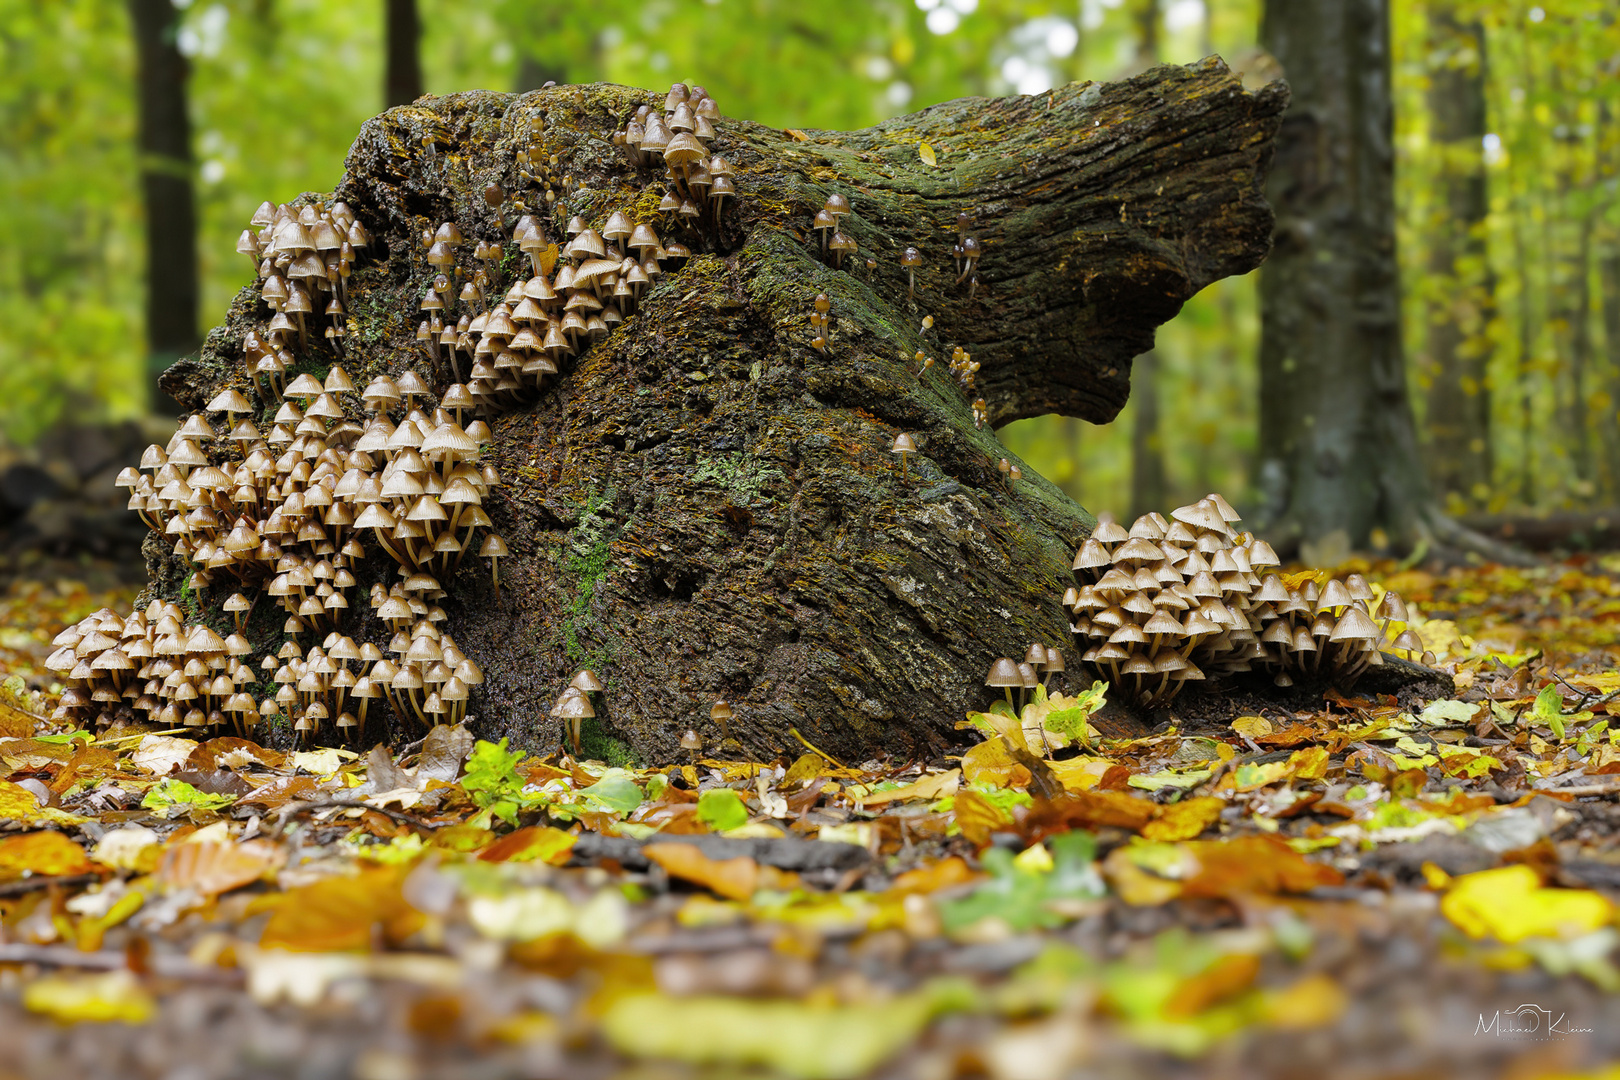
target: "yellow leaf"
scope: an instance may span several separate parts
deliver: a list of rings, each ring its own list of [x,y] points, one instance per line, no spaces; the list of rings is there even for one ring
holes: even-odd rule
[[[49,876],[68,876],[91,872],[95,868],[82,848],[62,834],[54,831],[40,831],[13,837],[0,841],[0,878],[18,877],[25,873]]]
[[[12,820],[29,823],[46,822],[65,825],[83,823],[86,818],[51,807],[40,805],[31,791],[9,781],[0,780],[0,820]]]
[[[982,876],[971,870],[963,859],[957,856],[952,856],[931,866],[905,872],[896,877],[889,890],[907,893],[931,893],[941,889],[965,884]]]
[[[100,974],[44,976],[27,984],[23,992],[23,1004],[28,1010],[45,1015],[61,1023],[94,1022],[119,1022],[139,1025],[151,1019],[157,1010],[154,1001],[129,970],[116,970]]]
[[[1111,790],[1122,790],[1127,787],[1130,774],[1125,767],[1110,759],[1101,757],[1082,756],[1048,763],[1053,772],[1066,791],[1075,792],[1096,788]]]
[[[646,857],[664,868],[669,874],[704,886],[722,897],[738,900],[746,900],[752,897],[759,880],[759,868],[753,859],[745,857],[723,860],[712,860],[693,844],[674,842],[647,844],[642,850]]]
[[[958,792],[954,798],[954,813],[956,821],[962,835],[977,846],[988,844],[991,833],[1011,824],[1011,818],[982,795],[972,789],[965,789]]]
[[[1599,929],[1614,917],[1614,907],[1604,896],[1592,891],[1542,887],[1538,874],[1529,866],[1517,864],[1460,876],[1441,901],[1441,912],[1464,932],[1477,939],[1489,936],[1511,945],[1530,937],[1576,937]]]
[[[957,792],[962,772],[954,769],[947,772],[925,775],[909,785],[868,795],[859,801],[867,807],[895,802],[920,799],[932,801]]]
[[[1014,759],[1005,737],[995,737],[972,748],[962,757],[962,775],[970,781],[988,784],[998,787],[1026,788],[1032,780],[1029,770]]]
[[[1221,957],[1199,974],[1181,981],[1172,992],[1162,1008],[1163,1015],[1168,1019],[1188,1019],[1247,990],[1259,973],[1260,958],[1251,954],[1236,953]]]
[[[1329,756],[1327,749],[1319,745],[1292,752],[1287,762],[1290,774],[1297,779],[1320,779],[1324,778]]]
[[[396,867],[365,870],[353,876],[326,878],[281,894],[261,937],[260,947],[299,951],[364,951],[372,948],[380,930],[387,938],[398,942],[422,925],[423,917],[404,900],[400,887],[403,874]]]
[[[934,150],[928,142],[924,141],[919,143],[919,157],[925,164],[931,167],[937,166],[937,162]]]
[[[1270,720],[1262,716],[1242,716],[1233,721],[1231,725],[1233,731],[1240,736],[1246,736],[1250,738],[1258,738],[1272,734],[1274,730],[1274,726]]]
[[[1218,820],[1226,804],[1223,799],[1212,797],[1198,797],[1163,806],[1155,819],[1142,827],[1141,834],[1146,839],[1160,841],[1177,841],[1194,839]]]
[[[514,889],[499,896],[477,896],[468,903],[468,919],[484,936],[498,940],[531,941],[553,934],[573,930],[576,924],[575,909],[566,897],[551,888]]]
[[[560,255],[558,245],[554,242],[549,244],[540,253],[540,265],[542,273],[550,274]]]
[[[784,133],[791,137],[794,141],[799,142],[808,141],[808,136],[804,131],[797,129],[784,129]]]
[[[126,825],[121,828],[106,833],[97,844],[93,856],[96,861],[115,869],[140,873],[149,873],[156,868],[161,850],[161,839],[155,831],[140,825]]]
[[[1279,1028],[1295,1030],[1328,1025],[1336,1021],[1348,1004],[1347,995],[1341,987],[1325,974],[1313,974],[1300,979],[1291,986],[1267,992],[1264,1002],[1265,1015],[1271,1024]]]

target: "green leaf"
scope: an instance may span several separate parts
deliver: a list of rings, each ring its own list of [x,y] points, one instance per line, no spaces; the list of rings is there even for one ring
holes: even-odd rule
[[[714,788],[701,793],[699,797],[697,815],[700,820],[716,831],[726,831],[746,824],[750,815],[745,804],[736,791],[729,788]]]
[[[517,774],[515,766],[526,755],[521,751],[507,751],[508,739],[503,737],[497,745],[480,739],[467,760],[466,772],[459,782],[476,804],[487,812],[483,818],[496,817],[516,826],[520,809],[548,801],[543,793],[524,793],[524,780]]]
[[[1565,730],[1564,725],[1562,693],[1555,684],[1550,684],[1537,695],[1532,714],[1536,720],[1543,722],[1550,728],[1557,739],[1563,739]]]
[[[579,795],[596,809],[607,811],[626,816],[640,806],[643,800],[643,793],[631,778],[627,771],[619,768],[610,768],[596,783],[579,791]]]
[[[217,810],[231,805],[238,799],[235,795],[204,793],[189,783],[171,778],[165,778],[159,784],[148,790],[142,800],[142,806],[165,818],[172,818],[189,806],[207,810]]]

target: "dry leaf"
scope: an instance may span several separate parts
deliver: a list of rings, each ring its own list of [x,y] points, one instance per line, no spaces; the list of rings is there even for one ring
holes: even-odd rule
[[[1274,726],[1268,718],[1261,716],[1242,716],[1232,722],[1231,727],[1235,734],[1252,738],[1258,738],[1272,734]]]
[[[997,787],[1027,788],[1031,782],[1032,776],[1028,768],[1016,761],[1005,737],[997,736],[971,748],[962,758],[962,774],[967,780]]]
[[[1096,788],[1111,790],[1125,790],[1130,776],[1129,770],[1108,758],[1084,756],[1049,762],[1049,767],[1065,789],[1070,792],[1078,792]]]
[[[981,847],[989,843],[990,835],[994,832],[1008,827],[1012,824],[1011,818],[977,791],[970,788],[958,791],[954,799],[954,811],[957,824],[963,836],[977,846]]]
[[[1218,820],[1226,804],[1224,799],[1212,797],[1197,797],[1166,805],[1161,808],[1157,817],[1142,827],[1141,834],[1146,839],[1170,842],[1194,839]]]
[[[401,892],[402,873],[398,868],[384,867],[348,876],[328,878],[285,892],[277,901],[258,944],[264,948],[319,952],[363,951],[372,948],[380,934],[393,942],[401,940],[421,925],[424,917],[405,901]]]
[[[957,792],[963,772],[954,769],[946,772],[925,775],[909,785],[868,795],[860,800],[863,806],[872,807],[901,801],[916,800],[934,801]]]
[[[280,846],[265,840],[250,840],[240,844],[224,843],[182,843],[171,847],[163,853],[157,872],[157,878],[166,887],[172,889],[189,889],[203,896],[214,896],[251,883],[279,869],[286,862],[287,854]]]
[[[711,860],[695,845],[676,842],[662,842],[643,846],[643,854],[671,875],[706,887],[722,897],[745,901],[751,898],[759,883],[759,867],[753,859],[745,857],[723,860]]]
[[[919,143],[918,151],[919,157],[923,163],[931,167],[937,166],[936,156],[933,148],[928,142],[924,141]]]
[[[50,876],[68,876],[92,872],[96,868],[80,846],[59,832],[46,830],[0,840],[0,879],[9,879],[28,874]]]
[[[556,866],[565,865],[569,860],[576,837],[551,826],[530,826],[518,830],[498,840],[481,851],[478,856],[479,860],[493,862],[514,862],[537,861]]]
[[[1208,1009],[1245,991],[1252,985],[1260,970],[1260,957],[1249,954],[1231,954],[1220,958],[1204,971],[1178,984],[1163,1006],[1163,1015],[1169,1019],[1189,1019]]]

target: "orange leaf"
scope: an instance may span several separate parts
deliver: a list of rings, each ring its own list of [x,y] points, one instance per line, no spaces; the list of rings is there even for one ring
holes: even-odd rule
[[[498,840],[481,851],[478,856],[481,861],[502,862],[540,861],[556,867],[568,863],[576,837],[554,827],[536,825],[520,829]]]
[[[1216,898],[1252,894],[1301,893],[1317,887],[1343,884],[1343,876],[1332,867],[1309,860],[1275,837],[1263,836],[1214,841],[1193,841],[1184,845],[1198,861],[1200,870],[1184,883],[1184,895]]]
[[[1292,776],[1298,779],[1321,779],[1325,776],[1329,755],[1325,747],[1313,746],[1292,753],[1287,761],[1288,769]]]
[[[165,850],[157,872],[158,879],[170,889],[188,888],[205,896],[213,896],[251,883],[284,865],[288,854],[277,845],[265,840],[250,840],[240,844],[200,843],[180,843]]]
[[[94,871],[95,867],[81,847],[61,833],[47,830],[12,837],[0,842],[0,878],[14,878],[26,873],[50,876],[65,876],[82,874]]]
[[[1068,793],[1050,801],[1037,800],[1029,820],[1040,836],[1067,831],[1079,827],[1087,828],[1112,827],[1138,831],[1158,814],[1160,808],[1151,801],[1121,792],[1093,790]]]
[[[96,774],[114,771],[116,764],[116,752],[110,748],[86,745],[73,755],[50,784],[50,790],[59,795],[64,794],[81,779],[96,778]]]
[[[422,925],[423,916],[406,902],[401,894],[402,869],[387,866],[352,876],[332,877],[288,891],[280,898],[261,936],[260,946],[298,951],[365,951],[371,949],[380,934],[392,942],[400,941]]]
[[[1177,841],[1194,839],[1218,820],[1226,804],[1224,799],[1210,797],[1195,797],[1161,807],[1157,817],[1142,827],[1141,833],[1144,838],[1159,841]]]
[[[1079,792],[1093,789],[1124,790],[1128,785],[1130,774],[1128,769],[1107,758],[1083,756],[1065,760],[1049,762],[1051,769],[1065,789],[1070,792]]]
[[[890,887],[890,892],[905,893],[930,893],[972,881],[982,876],[973,872],[961,857],[953,856],[928,867],[908,871],[897,876]]]
[[[1260,960],[1253,954],[1232,954],[1221,957],[1203,972],[1181,982],[1170,995],[1162,1010],[1166,1019],[1189,1019],[1213,1006],[1238,995],[1250,986],[1259,972]]]
[[[726,860],[712,860],[693,844],[674,842],[662,842],[643,846],[643,854],[673,876],[699,884],[726,898],[743,901],[751,898],[759,882],[760,873],[758,864],[752,858],[742,857]]]

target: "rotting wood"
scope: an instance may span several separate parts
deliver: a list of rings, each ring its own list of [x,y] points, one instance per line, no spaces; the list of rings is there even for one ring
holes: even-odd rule
[[[785,132],[723,119],[713,146],[737,167],[738,199],[683,267],[661,279],[632,318],[574,363],[532,409],[495,418],[491,452],[505,482],[489,511],[510,548],[498,600],[484,568],[467,559],[446,602],[456,640],[485,667],[480,734],[541,748],[556,739],[548,708],[575,669],[589,665],[606,681],[596,723],[642,758],[677,761],[681,732],[695,727],[712,749],[721,742],[708,707],[723,696],[736,710],[730,733],[756,756],[791,751],[790,726],[845,761],[882,751],[928,756],[948,745],[964,709],[980,705],[990,658],[1021,653],[1030,640],[1068,647],[1068,624],[1059,600],[1091,517],[1030,468],[1010,486],[995,466],[1007,454],[944,369],[954,345],[971,352],[992,424],[1054,411],[1106,423],[1126,402],[1132,357],[1152,347],[1154,330],[1205,284],[1255,267],[1267,252],[1272,218],[1261,191],[1287,89],[1278,83],[1251,94],[1214,58],[1190,67],[1163,67],[1114,85],[1076,84],[1038,96],[953,101],[858,132]],[[469,239],[509,239],[513,202],[502,219],[483,198],[491,181],[537,206],[540,191],[519,176],[515,150],[532,144],[572,182],[547,225],[554,239],[569,213],[598,222],[615,208],[649,220],[664,186],[649,170],[635,170],[608,137],[636,107],[664,96],[613,85],[555,87],[520,96],[470,91],[390,110],[364,125],[337,190],[377,239],[351,284],[346,369],[356,381],[409,368],[448,384],[414,340],[418,301],[431,275],[415,237],[452,219]],[[244,289],[198,358],[171,368],[164,387],[194,409],[227,383],[247,388],[241,342],[268,314],[254,291]],[[838,271],[821,262],[810,218],[833,191],[850,197],[859,257]],[[950,250],[964,208],[983,249],[977,289],[958,281]],[[154,537],[146,550],[158,594],[177,595],[185,570]],[[823,291],[833,301],[827,354],[810,348],[812,299]],[[898,254],[909,245],[925,254],[912,300]],[[921,447],[904,472],[889,448],[902,431]],[[921,379],[912,358],[919,350],[938,361]],[[358,601],[356,632],[378,637]],[[308,359],[319,374],[334,358],[317,349]],[[392,570],[376,559],[362,589]],[[924,140],[937,152],[933,168],[918,155]]]

